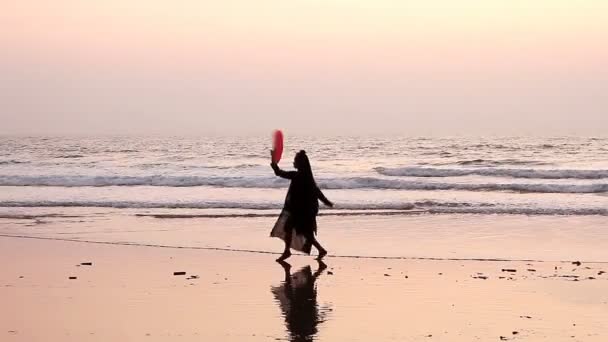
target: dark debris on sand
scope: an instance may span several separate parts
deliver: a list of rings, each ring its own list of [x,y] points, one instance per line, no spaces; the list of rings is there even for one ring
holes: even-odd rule
[[[472,276],[472,278],[477,279],[481,279],[485,280],[488,279],[488,276],[482,275],[478,275],[476,276]]]

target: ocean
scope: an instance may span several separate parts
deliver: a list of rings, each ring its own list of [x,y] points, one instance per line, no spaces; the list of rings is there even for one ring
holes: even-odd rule
[[[287,134],[281,168],[291,169],[294,153],[303,148],[309,154],[317,182],[336,205],[335,210],[322,210],[326,214],[336,213],[395,215],[414,211],[432,214],[456,214],[593,215],[608,216],[608,139],[588,137],[527,138],[523,137],[494,138],[318,137],[291,137]],[[274,176],[269,164],[270,136],[256,137],[185,138],[179,137],[0,137],[0,210],[27,213],[29,208],[138,208],[151,212],[155,209],[177,209],[180,214],[212,212],[222,209],[222,215],[247,213],[252,216],[281,208],[288,183]]]
[[[501,259],[512,260],[568,260],[607,261],[608,226],[608,138],[522,138],[293,137],[287,134],[281,167],[290,170],[295,152],[305,149],[310,157],[317,183],[335,204],[334,208],[320,207],[319,238],[333,256],[412,258]],[[276,253],[282,251],[282,241],[269,238],[269,233],[283,205],[288,182],[275,176],[269,164],[270,135],[258,137],[3,137],[0,141],[0,236],[172,248],[213,249],[236,252]]]

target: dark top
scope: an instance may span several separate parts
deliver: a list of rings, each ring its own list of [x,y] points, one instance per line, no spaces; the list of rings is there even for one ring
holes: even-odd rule
[[[291,181],[285,201],[284,209],[288,211],[293,215],[299,218],[314,218],[318,213],[319,208],[318,199],[328,206],[332,206],[332,204],[324,195],[315,183],[311,175],[307,175],[300,171],[285,171],[280,169],[277,164],[271,164],[276,175],[283,178],[292,180]]]

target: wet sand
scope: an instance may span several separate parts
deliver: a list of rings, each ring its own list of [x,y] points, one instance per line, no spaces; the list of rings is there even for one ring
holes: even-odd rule
[[[332,255],[374,257],[447,259],[495,259],[522,260],[608,262],[608,234],[606,216],[536,216],[514,215],[443,215],[413,214],[408,211],[400,215],[319,216],[319,238]],[[0,236],[19,236],[136,245],[147,245],[194,249],[217,249],[268,252],[279,251],[283,247],[280,240],[269,238],[269,233],[274,224],[279,212],[273,211],[252,217],[241,217],[253,213],[245,211],[206,210],[194,213],[205,217],[155,218],[159,215],[180,216],[180,209],[137,210],[93,208],[16,208],[10,212],[2,213],[0,221]]]
[[[452,341],[608,341],[608,273],[608,263],[596,263],[501,261],[327,258],[324,265],[316,263],[312,257],[294,256],[289,261],[291,267],[273,262],[276,255],[240,252],[97,244],[78,242],[0,237],[0,301],[4,304],[0,314],[0,341],[263,341],[276,340],[299,341]]]

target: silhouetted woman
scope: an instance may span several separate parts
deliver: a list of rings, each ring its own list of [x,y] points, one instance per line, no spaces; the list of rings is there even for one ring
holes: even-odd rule
[[[272,162],[271,165],[276,175],[283,178],[290,179],[291,181],[285,201],[284,207],[271,233],[271,237],[278,237],[284,240],[285,244],[285,248],[283,254],[276,261],[283,261],[291,256],[290,248],[309,254],[313,245],[319,251],[318,259],[322,259],[328,252],[320,245],[315,236],[317,231],[316,217],[319,209],[318,199],[329,207],[333,207],[333,203],[327,199],[317,186],[313,175],[310,163],[305,151],[302,150],[296,154],[294,161],[294,166],[297,171],[284,171],[280,169],[276,163]]]

